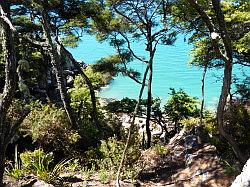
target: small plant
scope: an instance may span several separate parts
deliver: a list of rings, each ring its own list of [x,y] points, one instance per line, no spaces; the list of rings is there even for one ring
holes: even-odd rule
[[[99,178],[102,184],[103,183],[107,183],[107,182],[109,179],[109,172],[106,170],[100,170],[98,174]]]
[[[72,159],[71,161],[67,163],[67,165],[65,169],[70,172],[73,172],[81,170],[81,165],[80,167],[79,159]]]
[[[164,106],[164,112],[170,119],[174,124],[175,126],[175,132],[177,132],[181,127],[182,129],[182,125],[180,122],[181,120],[186,119],[192,117],[198,117],[199,115],[199,110],[197,106],[197,98],[189,96],[188,94],[181,89],[178,91],[177,92],[174,88],[170,88],[171,91],[170,96],[170,97],[167,102]]]
[[[84,178],[85,180],[89,180],[92,173],[93,173],[92,168],[90,169],[86,167],[83,167],[82,172],[84,174]]]
[[[236,165],[232,164],[231,166],[227,161],[224,161],[226,165],[225,170],[226,168],[226,174],[229,176],[235,176],[236,175],[238,171]]]
[[[21,167],[21,163],[19,159],[18,160],[18,155],[17,144],[15,147],[15,155],[14,166],[11,166],[13,167],[9,170],[6,170],[7,175],[12,177],[16,179],[20,179],[24,176],[24,172]]]
[[[152,148],[158,153],[156,154],[158,154],[162,156],[163,155],[165,155],[169,153],[169,150],[164,146],[157,144]]]
[[[124,171],[124,174],[125,178],[131,180],[132,183],[135,182],[135,181],[138,177],[140,173],[142,170],[142,168],[140,166],[136,165],[134,167],[128,168]]]
[[[23,165],[23,167],[26,171],[31,173],[37,176],[42,180],[43,180],[50,183],[51,182],[55,180],[59,175],[61,171],[67,163],[71,161],[71,159],[65,159],[61,161],[54,166],[51,166],[53,161],[53,155],[52,153],[46,154],[42,149],[38,149],[33,152],[28,151],[20,155]]]
[[[183,124],[185,129],[186,130],[190,130],[194,127],[199,125],[200,121],[200,118],[196,117],[192,117],[190,118],[189,118],[181,120],[181,124]]]

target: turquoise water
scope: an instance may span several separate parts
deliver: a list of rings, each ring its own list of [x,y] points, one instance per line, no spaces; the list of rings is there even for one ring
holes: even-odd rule
[[[165,103],[168,97],[169,97],[170,87],[177,89],[181,88],[190,95],[201,99],[201,83],[202,69],[192,66],[187,63],[190,58],[189,53],[192,47],[192,46],[184,42],[184,39],[181,35],[173,46],[169,46],[159,45],[156,52],[155,56],[153,78],[153,87],[152,89],[153,97],[159,97]],[[85,36],[77,48],[70,50],[77,60],[82,60],[86,63],[91,64],[103,57],[113,54],[116,51],[106,43],[98,43],[93,36]],[[138,98],[140,85],[127,77],[119,75],[112,81],[110,85],[102,89],[99,95],[100,97],[121,99],[125,97],[134,98]],[[208,71],[205,86],[205,102],[207,107],[215,108],[220,94],[222,70],[213,69]],[[139,56],[146,56],[145,50],[145,45],[142,43],[132,45],[134,49]],[[137,61],[131,62],[130,66],[141,72],[145,69],[145,65]],[[233,73],[240,74],[242,69],[243,68],[238,69]]]

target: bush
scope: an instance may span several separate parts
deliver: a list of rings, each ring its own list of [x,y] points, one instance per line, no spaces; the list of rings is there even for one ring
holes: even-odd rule
[[[134,112],[135,107],[137,103],[138,102],[134,99],[130,99],[126,97],[127,98],[124,98],[120,101],[115,101],[108,103],[106,107],[104,108],[108,111],[112,113],[120,113],[118,112],[126,113],[130,113]]]
[[[110,171],[115,176],[119,166],[123,152],[125,147],[125,143],[121,141],[118,141],[114,138],[110,138],[106,141],[102,141],[102,143],[100,147],[100,151],[103,157],[102,158],[99,163],[99,166],[104,170]],[[122,177],[129,177],[126,179],[131,179],[133,176],[132,180],[133,179],[139,174],[140,170],[136,167],[136,163],[138,160],[141,154],[139,147],[139,144],[138,146],[135,140],[133,141],[127,152],[125,165],[124,167],[124,171]]]
[[[102,180],[106,182],[107,181],[103,179],[107,179],[107,175],[115,177],[116,173],[118,169],[125,145],[125,143],[114,138],[109,138],[109,139],[105,141],[101,141],[101,145],[100,145],[99,149],[93,150],[95,149],[89,150],[87,155],[88,157],[89,165],[96,168],[102,179]],[[133,179],[137,177],[141,169],[141,168],[137,167],[137,162],[141,154],[141,153],[138,146],[136,142],[136,141],[131,143],[131,145],[128,150],[126,158],[126,161],[123,174],[122,177],[125,178],[129,179]],[[97,158],[96,155],[100,155]]]
[[[36,143],[45,150],[50,151],[62,151],[65,153],[71,153],[73,146],[77,141],[80,137],[78,133],[74,130],[72,130],[65,113],[62,109],[58,108],[53,105],[43,105],[39,103],[35,103],[30,114],[26,118],[23,123],[21,130],[26,135],[30,135],[35,143]]]
[[[22,163],[22,168],[27,172],[35,175],[40,178],[40,179],[50,183],[54,181],[59,175],[61,171],[64,167],[70,160],[63,160],[53,166],[53,153],[51,152],[47,154],[41,149],[38,149],[32,152],[30,151],[23,152],[20,156]]]
[[[225,128],[237,142],[240,148],[245,154],[250,155],[250,151],[249,147],[250,141],[250,108],[242,103],[238,102],[234,103],[236,104],[233,104],[227,109],[225,117],[225,121],[227,122]]]
[[[18,157],[17,144],[15,147],[15,156],[14,165],[10,165],[12,166],[9,168],[4,168],[6,169],[6,173],[7,175],[12,177],[16,179],[21,179],[24,175],[24,170],[22,170],[21,165],[21,163]]]
[[[169,153],[169,149],[165,146],[157,144],[155,145],[154,145],[153,149],[155,150],[158,155],[163,156],[168,154]]]
[[[199,115],[199,111],[197,107],[197,102],[196,98],[192,97],[191,97],[181,89],[179,91],[175,91],[175,89],[171,88],[169,89],[171,90],[170,97],[167,102],[164,106],[164,112],[170,119],[175,125],[175,131],[177,131],[177,129],[181,127],[181,124],[179,124],[180,120],[189,118],[190,117],[198,117]]]

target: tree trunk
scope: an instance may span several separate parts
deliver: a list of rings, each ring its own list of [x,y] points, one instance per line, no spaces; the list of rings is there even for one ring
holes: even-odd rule
[[[147,66],[146,70],[145,70],[143,79],[140,91],[137,102],[133,115],[132,121],[130,126],[129,129],[127,138],[125,146],[120,163],[117,173],[116,180],[116,186],[119,187],[120,187],[120,182],[119,184],[120,176],[121,172],[125,162],[125,158],[128,150],[131,137],[133,128],[134,126],[136,116],[138,112],[141,100],[145,85],[147,76],[149,70],[149,66]]]
[[[3,178],[5,167],[5,162],[6,148],[4,148],[4,145],[0,145],[0,187],[3,187]],[[1,141],[0,143],[2,143]]]
[[[73,58],[72,54],[63,46],[60,44],[61,47],[65,54],[72,62],[77,70],[78,70],[85,81],[89,89],[91,98],[92,109],[91,116],[93,120],[94,123],[99,130],[101,130],[100,122],[99,122],[97,109],[96,102],[95,91],[92,84],[91,80],[88,77],[84,72],[77,61]]]
[[[52,40],[51,34],[52,36],[52,30],[50,24],[50,19],[46,10],[46,9],[45,5],[41,3],[44,7],[42,11],[42,16],[43,22],[42,20],[44,30],[46,37],[46,39],[50,47],[50,49],[51,63],[54,69],[56,77],[58,89],[59,89],[61,100],[63,104],[65,110],[68,117],[69,121],[73,128],[76,128],[76,123],[74,118],[73,111],[70,105],[70,100],[68,97],[67,93],[66,86],[63,75],[63,69],[61,65],[60,59],[60,55],[58,53],[57,49]]]
[[[146,126],[147,142],[146,146],[148,147],[146,148],[150,148],[151,144],[151,137],[150,122],[151,116],[152,100],[152,79],[153,73],[152,62],[149,62],[149,71],[148,88],[147,105],[147,109]]]
[[[225,109],[227,101],[227,98],[230,92],[230,90],[232,79],[233,55],[232,50],[232,45],[231,40],[227,31],[226,25],[224,20],[224,16],[221,9],[219,0],[212,0],[213,8],[215,12],[219,27],[225,50],[225,57],[226,55],[225,62],[223,82],[223,83],[220,97],[217,110],[217,119],[219,127],[219,131],[221,135],[225,138],[232,147],[235,154],[242,164],[244,164],[247,160],[239,148],[236,142],[233,138],[233,137],[228,134],[224,129],[224,117]]]
[[[203,126],[203,112],[204,108],[205,96],[205,81],[206,75],[208,64],[209,63],[205,62],[204,67],[203,73],[202,76],[202,81],[201,79],[202,85],[201,89],[202,95],[201,105],[200,112],[200,126]]]
[[[10,20],[10,5],[8,1],[0,1],[0,10],[1,14],[0,21],[0,32],[2,39],[2,48],[4,57],[5,67],[5,82],[4,89],[2,94],[2,98],[0,100],[0,187],[4,186],[3,185],[3,178],[5,159],[6,148],[8,143],[6,140],[8,130],[6,129],[7,127],[5,122],[6,120],[6,116],[9,108],[12,102],[16,88],[16,83],[17,79],[16,74],[16,59],[13,41],[13,36],[12,28],[14,31],[14,28],[11,23]]]
[[[223,83],[221,92],[217,109],[217,120],[220,134],[223,136],[232,147],[235,154],[239,160],[243,163],[247,160],[246,159],[241,151],[238,146],[236,142],[224,129],[224,117],[225,107],[227,102],[227,98],[230,92],[231,81],[232,77],[232,66],[233,62],[232,51],[232,45],[231,40],[227,31],[226,24],[225,25],[224,15],[221,9],[219,0],[212,0],[212,3],[218,24],[221,38],[222,38],[223,47],[225,52],[223,53],[220,49],[220,45],[216,39],[212,39],[213,46],[215,50],[224,62],[225,63],[224,72]],[[216,30],[212,21],[203,8],[194,0],[187,0],[190,4],[197,12],[201,17],[206,24],[206,25],[209,30],[210,34],[211,34],[216,31]]]
[[[220,97],[218,106],[217,111],[217,121],[219,126],[219,130],[220,134],[224,137],[231,146],[236,156],[240,161],[243,165],[246,162],[247,158],[245,158],[245,156],[241,151],[235,140],[234,140],[232,136],[231,136],[225,131],[224,126],[224,119],[225,107],[227,102],[227,98],[230,91],[231,78],[232,72],[232,61],[231,63],[230,61],[225,63],[224,76],[223,80],[223,84]]]

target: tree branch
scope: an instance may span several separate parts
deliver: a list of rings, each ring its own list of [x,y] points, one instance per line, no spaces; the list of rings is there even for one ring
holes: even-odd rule
[[[215,32],[216,32],[215,27],[212,21],[211,20],[211,19],[204,10],[197,2],[198,1],[192,0],[187,0],[189,3],[197,12],[201,17],[202,19],[205,23],[210,33],[210,35]],[[219,55],[224,61],[228,59],[227,58],[220,49],[219,46],[217,39],[212,39],[212,43],[214,48]]]
[[[118,33],[124,38],[127,43],[127,46],[132,55],[138,60],[147,64],[149,62],[145,60],[144,60],[135,54],[132,48],[131,49],[131,45],[129,39],[126,37],[128,36],[126,36],[121,32]]]
[[[16,29],[13,25],[10,20],[7,16],[7,15],[4,11],[1,5],[0,6],[0,18],[2,18],[5,23],[9,25],[10,29],[14,32],[16,31]]]

